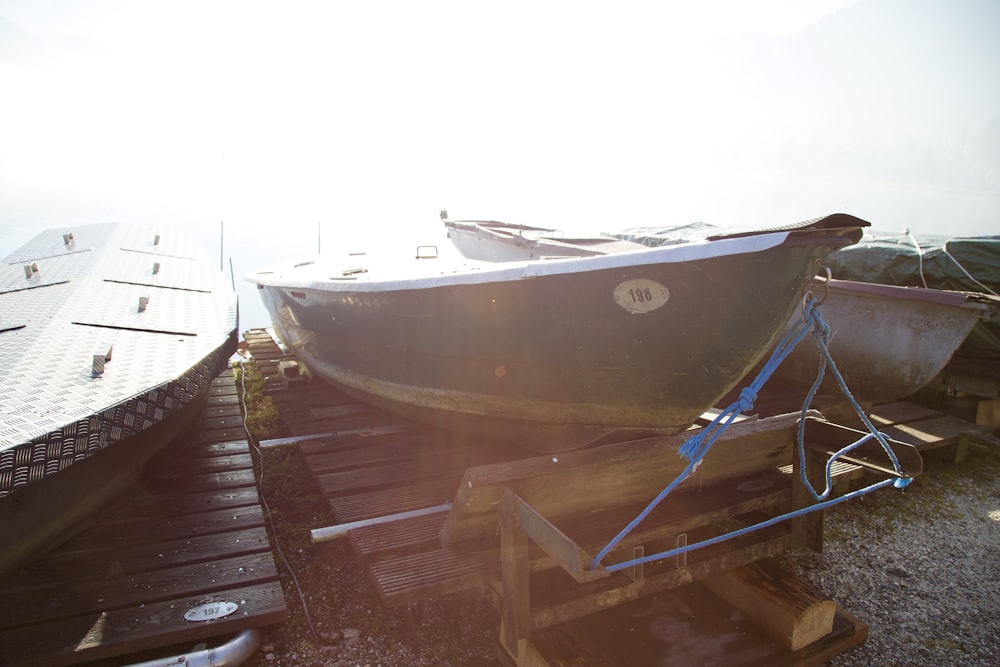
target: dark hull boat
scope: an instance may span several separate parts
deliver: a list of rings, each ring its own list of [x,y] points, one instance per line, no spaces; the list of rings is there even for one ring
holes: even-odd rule
[[[941,372],[975,327],[1000,311],[1000,299],[983,293],[911,287],[837,279],[816,283],[815,294],[822,297],[821,313],[831,329],[830,353],[853,395],[868,401],[893,401],[911,394],[930,383]],[[494,221],[445,221],[449,237],[462,256],[489,261],[509,261],[565,255],[596,255],[632,251],[636,248],[683,244],[719,231],[703,223],[670,229],[642,228],[615,235],[595,235],[569,239],[555,229],[506,224]],[[805,387],[812,386],[820,367],[820,353],[810,338],[801,342],[776,371],[777,378]],[[848,263],[842,258],[862,255],[854,264],[882,267],[899,265],[900,257],[884,252],[876,262],[863,262],[864,254],[874,251],[853,246],[830,257],[835,270]],[[839,395],[840,388],[830,372],[826,374],[821,390]],[[794,315],[788,326],[795,324]]]
[[[226,367],[237,343],[237,302],[233,289],[204,253],[188,236],[115,223],[44,232],[0,263],[0,545],[0,572],[7,572],[74,535],[96,514],[136,481],[144,464],[170,441],[196,416],[208,395],[212,380]]]
[[[824,257],[832,250],[857,241],[865,222],[840,214],[780,231],[755,233],[675,247],[567,259],[493,263],[466,260],[323,256],[248,273],[247,279],[257,284],[279,335],[314,373],[362,400],[400,414],[549,452],[580,447],[611,432],[639,430],[671,433],[687,427],[741,379],[774,342]]]

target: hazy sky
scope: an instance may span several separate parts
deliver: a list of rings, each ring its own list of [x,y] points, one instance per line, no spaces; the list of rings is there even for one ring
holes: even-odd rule
[[[40,229],[116,219],[192,231],[216,257],[221,221],[238,282],[249,269],[315,249],[318,224],[327,250],[346,237],[406,235],[406,243],[445,243],[437,211],[446,207],[454,218],[477,217],[594,231],[704,221],[719,224],[774,225],[843,210],[869,220],[879,229],[960,235],[1000,234],[1000,4],[991,0],[872,0],[649,2],[189,2],[0,0],[0,258]],[[244,326],[260,326],[255,290],[240,288]]]

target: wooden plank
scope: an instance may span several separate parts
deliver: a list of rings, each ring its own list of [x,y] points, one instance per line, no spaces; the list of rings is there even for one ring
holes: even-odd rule
[[[441,534],[442,543],[447,545],[495,533],[499,514],[499,487],[509,485],[539,512],[553,520],[578,514],[594,507],[616,507],[649,500],[688,465],[688,460],[678,455],[678,448],[690,434],[675,435],[602,447],[473,468],[466,471]],[[694,475],[677,488],[690,488],[771,470],[791,460],[794,428],[799,416],[792,414],[733,424],[721,435]]]
[[[220,418],[224,417],[241,419],[242,415],[242,407],[237,403],[235,404],[209,405],[204,408],[202,412],[203,417],[207,419]]]
[[[213,407],[239,405],[239,398],[235,395],[224,394],[222,395],[209,396],[206,401],[206,405]]]
[[[97,580],[71,582],[60,580],[48,583],[4,588],[3,609],[19,611],[15,614],[5,618],[2,626],[5,630],[66,618],[147,604],[197,594],[210,594],[221,588],[254,585],[277,579],[277,569],[269,553],[258,553],[156,570],[133,575],[125,574]],[[46,600],[44,605],[36,604],[39,599]]]
[[[146,544],[131,545],[110,551],[104,557],[81,560],[73,553],[54,552],[34,562],[30,568],[55,573],[72,573],[75,580],[104,578],[110,571],[130,574],[155,570],[167,563],[181,565],[270,550],[267,532],[263,527],[259,527],[216,535],[205,535],[158,542],[154,545]]]
[[[329,506],[336,522],[349,522],[438,505],[448,501],[458,482],[457,478],[443,478],[416,483],[393,489],[388,492],[376,491],[329,498]]]
[[[414,553],[420,550],[433,550],[439,547],[438,535],[444,522],[444,514],[432,514],[387,524],[383,524],[352,530],[348,533],[348,539],[355,551],[364,562],[384,559],[408,553]]]
[[[235,423],[225,428],[204,428],[199,431],[197,436],[193,441],[199,444],[232,441],[246,439],[247,435],[241,423]]]
[[[325,494],[332,495],[360,490],[379,488],[388,488],[415,481],[444,477],[459,478],[464,471],[471,466],[484,465],[490,462],[500,460],[503,455],[490,448],[454,448],[437,451],[433,455],[410,457],[396,463],[385,463],[376,467],[367,467],[317,475],[317,483]]]
[[[151,517],[187,514],[218,509],[242,507],[260,503],[256,484],[245,485],[219,491],[211,490],[166,496],[159,494],[138,494],[129,499],[129,504],[112,516],[147,516]]]
[[[235,469],[223,469],[213,472],[196,473],[191,475],[161,478],[154,478],[145,480],[138,486],[136,496],[141,499],[144,492],[154,494],[162,494],[165,490],[172,489],[177,492],[194,493],[207,490],[214,490],[219,491],[257,485],[253,469],[244,467]]]
[[[437,515],[393,524],[351,533],[351,539],[359,541],[359,553],[368,565],[379,561],[378,574],[373,581],[386,603],[409,602],[450,592],[487,585],[496,578],[496,556],[478,561],[481,569],[475,572],[468,567],[452,572],[449,559],[467,552],[486,552],[496,549],[496,538],[486,538],[472,545],[463,542],[462,549],[441,548],[434,530],[443,523],[443,517]],[[762,509],[787,508],[791,497],[788,479],[782,479],[773,487],[752,486],[744,491],[735,487],[702,489],[673,497],[656,509],[608,555],[604,562],[618,562],[631,555],[631,549],[636,545],[648,544],[737,516]],[[586,516],[567,523],[565,532],[586,549],[596,552],[641,510],[641,505]],[[556,568],[556,562],[539,548],[532,546],[529,566],[532,573]],[[408,569],[420,567],[420,573],[412,579],[419,587],[409,591],[402,583],[408,580]],[[383,581],[391,582],[391,590],[382,589]],[[392,531],[394,526],[399,528],[399,534]]]
[[[790,652],[779,642],[753,624],[729,604],[705,590],[701,583],[692,583],[670,591],[629,603],[607,611],[533,633],[531,640],[545,664],[581,667],[619,667],[642,665],[724,665],[731,667],[816,667],[864,641],[869,627],[842,608],[837,609],[832,632],[823,639],[796,652]],[[502,663],[514,667],[515,662],[509,661]]]
[[[203,412],[203,417],[199,423],[199,431],[213,431],[221,429],[243,431],[243,422],[241,414],[231,415],[207,415]],[[227,412],[231,412],[233,407],[239,406],[209,406],[213,410],[223,410]],[[245,439],[246,435],[244,431],[243,438],[238,437],[233,439]]]
[[[539,604],[531,613],[531,627],[533,631],[602,611],[639,598],[668,590],[687,583],[752,562],[761,558],[777,555],[789,549],[790,541],[788,534],[777,531],[762,531],[755,536],[759,541],[735,545],[725,545],[725,549],[707,547],[696,553],[699,560],[690,559],[687,567],[679,568],[661,563],[645,566],[646,574],[645,579],[623,583],[617,578],[600,580],[582,585],[572,593],[550,603]]]
[[[934,418],[892,426],[882,430],[893,439],[913,445],[919,450],[932,449],[956,444],[960,435],[965,432],[982,430],[969,422],[952,416],[941,416]]]
[[[837,605],[833,600],[819,594],[815,588],[804,580],[781,569],[770,558],[707,577],[703,582],[708,589],[748,616],[760,627],[781,641],[787,650],[796,651],[823,638],[832,632]]]
[[[192,446],[177,449],[187,458],[201,457],[224,456],[234,454],[242,454],[250,451],[250,446],[248,441],[244,439],[236,439],[238,440],[198,444],[198,446]]]
[[[168,468],[160,467],[154,467],[147,479],[159,482],[177,482],[178,478],[238,471],[250,471],[252,479],[253,465],[252,457],[245,447],[243,452],[235,452],[211,456],[197,457],[185,456],[183,463]]]
[[[932,409],[916,404],[904,401],[872,406],[869,417],[874,425],[879,428],[892,425],[926,419],[940,415],[940,413]]]
[[[236,632],[282,621],[287,614],[280,582],[270,582],[253,586],[220,590],[211,596],[187,596],[156,603],[100,612],[23,628],[0,632],[0,664],[23,667],[60,667],[86,661],[101,661],[162,646],[163,636],[169,636],[174,643],[192,643],[212,638],[224,632]],[[221,622],[193,623],[184,619],[184,612],[209,600],[232,601],[239,605],[239,611]]]
[[[152,522],[148,516],[102,521],[60,548],[62,553],[101,550],[113,550],[123,546],[189,537],[195,535],[208,535],[265,526],[263,510],[257,503],[246,506],[213,510],[196,514],[168,516]]]
[[[354,436],[328,441],[317,441],[299,444],[299,449],[307,459],[310,469],[317,474],[415,459],[436,457],[456,450],[471,447],[469,442],[446,432],[425,430],[407,430],[409,431],[372,436]]]
[[[389,606],[405,604],[481,586],[486,581],[497,579],[500,575],[499,555],[495,547],[479,551],[459,552],[452,550],[442,549],[405,556],[391,561],[381,561],[371,564],[367,569],[370,578],[384,603]]]

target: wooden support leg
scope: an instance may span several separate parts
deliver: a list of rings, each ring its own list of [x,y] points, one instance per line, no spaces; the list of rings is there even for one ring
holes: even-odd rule
[[[1000,428],[1000,399],[996,398],[992,399],[981,399],[977,405],[976,422],[977,425],[990,429]]]
[[[817,510],[791,520],[792,538],[793,549],[803,549],[807,548],[819,552],[823,550],[823,526],[824,514],[823,510]],[[815,500],[803,483],[801,477],[801,463],[799,457],[795,454],[793,463],[792,504],[794,509],[800,509],[812,505]],[[825,455],[806,446],[805,455],[805,468],[806,476],[815,487],[825,474]]]
[[[502,512],[500,524],[501,589],[502,595],[501,644],[518,666],[529,664],[529,655],[535,653],[530,647],[529,636],[531,631],[530,618],[528,538],[518,525],[514,501],[515,495],[506,486],[502,490]]]

